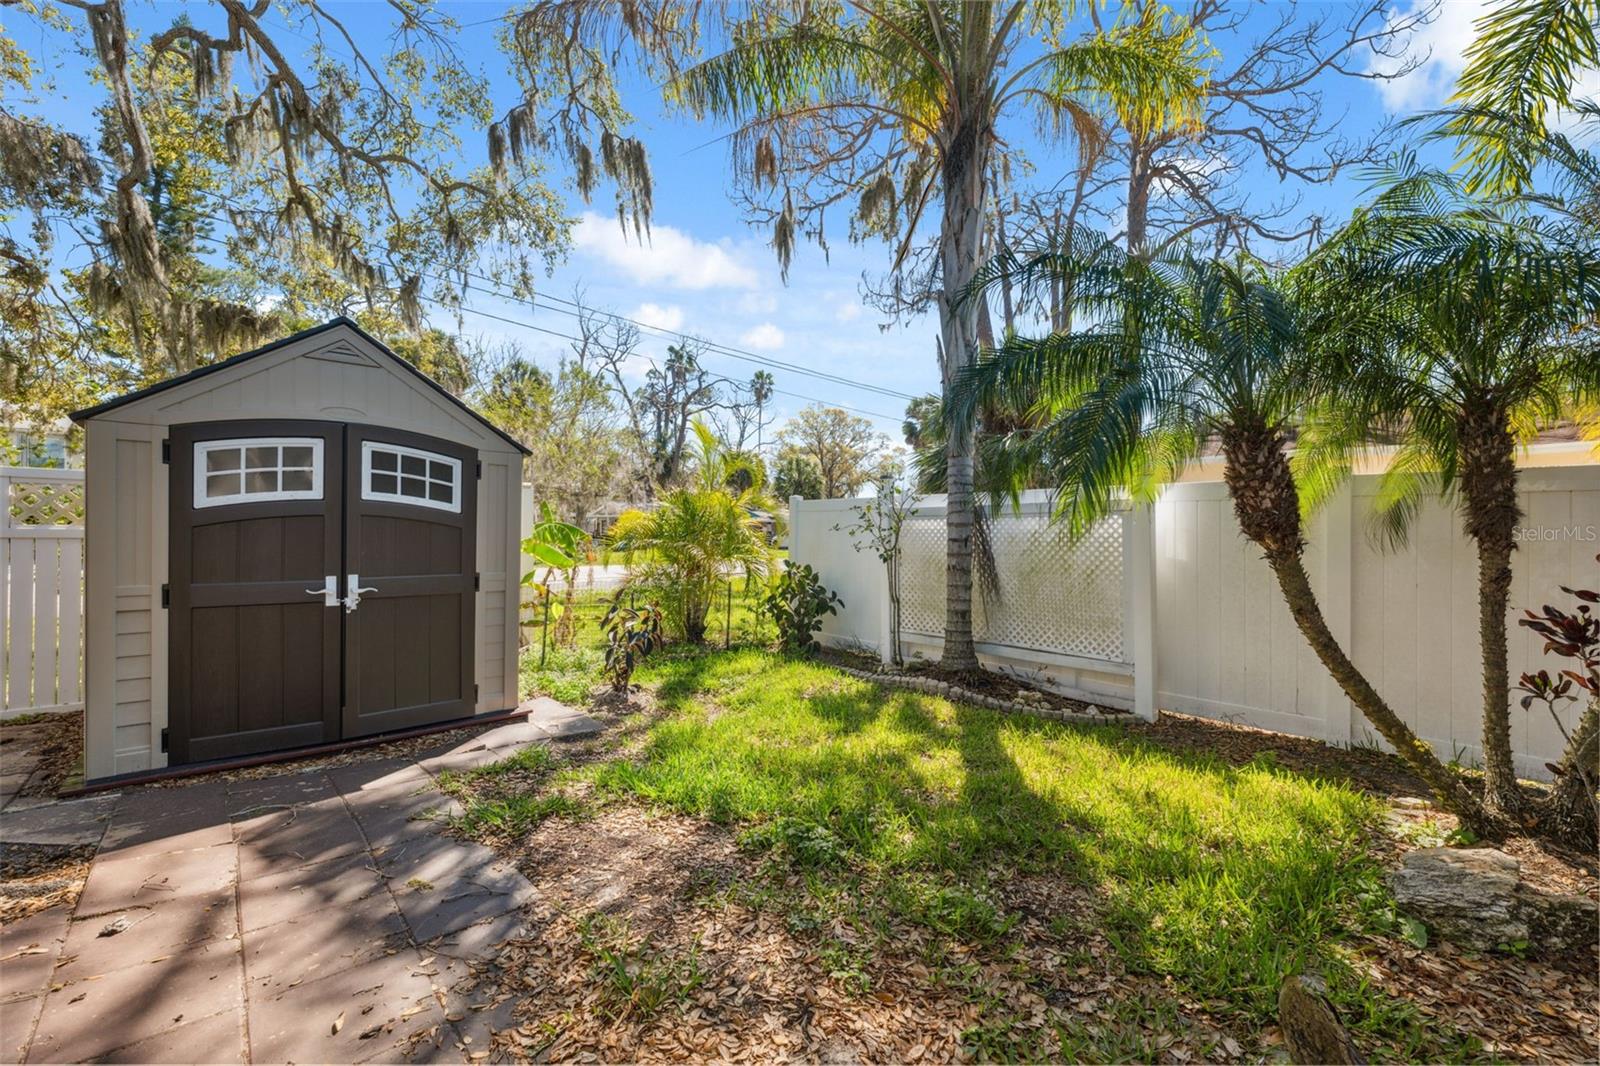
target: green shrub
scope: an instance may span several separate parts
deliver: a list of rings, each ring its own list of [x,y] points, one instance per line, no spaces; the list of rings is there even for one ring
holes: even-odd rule
[[[625,692],[631,689],[633,672],[645,657],[664,643],[662,612],[654,603],[642,608],[623,607],[620,592],[602,621],[602,628],[606,634],[605,673],[614,691]]]
[[[781,645],[785,651],[803,654],[813,653],[820,648],[812,636],[821,625],[824,615],[835,614],[843,602],[836,594],[824,588],[813,568],[806,564],[786,568],[772,584],[762,604],[762,610],[776,625]]]

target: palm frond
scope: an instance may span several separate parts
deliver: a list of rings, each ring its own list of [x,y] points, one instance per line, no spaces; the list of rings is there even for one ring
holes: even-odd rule
[[[1544,130],[1552,111],[1570,105],[1573,89],[1582,72],[1600,67],[1600,40],[1595,29],[1600,22],[1600,0],[1509,0],[1493,8],[1477,22],[1478,36],[1466,52],[1467,63],[1452,101],[1469,109],[1452,120],[1448,128],[1462,141],[1457,160],[1466,166],[1468,188],[1474,191],[1521,192],[1530,185],[1533,161],[1524,142],[1503,136],[1503,128],[1482,122],[1477,116],[1488,110],[1506,116],[1524,130]]]

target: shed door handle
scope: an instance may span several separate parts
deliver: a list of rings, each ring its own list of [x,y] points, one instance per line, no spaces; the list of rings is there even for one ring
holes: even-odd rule
[[[319,588],[311,588],[304,591],[309,595],[321,595],[324,599],[324,606],[333,607],[339,606],[340,602],[337,587],[337,575],[330,574],[325,577],[323,586]]]
[[[353,571],[347,575],[347,592],[343,602],[346,613],[354,612],[359,606],[362,594],[379,590],[374,587],[360,587],[359,575]]]

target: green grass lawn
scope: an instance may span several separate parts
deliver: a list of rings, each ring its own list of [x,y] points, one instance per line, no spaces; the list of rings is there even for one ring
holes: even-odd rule
[[[1364,1046],[1416,1059],[1480,1058],[1477,1042],[1426,1020],[1412,1008],[1366,986],[1348,962],[1351,943],[1365,933],[1393,935],[1396,919],[1370,846],[1383,807],[1341,782],[1286,771],[1266,756],[1239,767],[1209,755],[1176,752],[1117,727],[1088,728],[1002,714],[855,680],[823,664],[794,660],[755,647],[709,652],[675,649],[653,659],[638,679],[653,690],[660,709],[632,748],[549,773],[545,790],[581,785],[585,803],[640,802],[730,826],[783,876],[748,890],[748,898],[820,925],[841,920],[869,934],[909,921],[942,939],[1002,958],[1016,949],[1016,914],[1007,909],[1007,885],[1019,878],[1039,879],[1092,901],[1092,931],[1106,937],[1127,972],[1160,978],[1175,999],[1196,1004],[1248,1035],[1271,1025],[1282,977],[1315,967],[1329,979],[1334,1000]],[[528,680],[559,698],[578,699],[594,681],[599,653],[590,648],[553,654]],[[573,812],[573,804],[531,792],[475,816],[537,820]],[[1059,1048],[1087,1058],[1151,1057],[1151,1049],[1062,1030]],[[1025,1058],[1040,1051],[977,1035],[972,1046],[981,1058]],[[1052,933],[1067,952],[1091,930],[1065,917]]]

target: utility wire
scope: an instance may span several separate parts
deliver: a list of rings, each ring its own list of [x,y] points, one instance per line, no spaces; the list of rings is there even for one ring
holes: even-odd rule
[[[577,344],[583,343],[583,339],[576,336],[463,304],[452,304],[429,297],[422,297],[424,301],[449,310],[459,310],[505,324],[527,329]],[[856,408],[833,401],[796,393],[774,387],[774,393],[803,401],[837,407],[852,413],[893,422],[901,420],[897,416]],[[649,357],[641,353],[631,353],[626,359],[642,359],[653,364]]]
[[[889,398],[910,401],[918,398],[911,394],[762,355],[706,338],[657,326],[614,312],[585,307],[576,301],[553,295],[537,295],[529,299],[506,291],[496,279],[474,270],[462,270],[461,275],[483,283],[486,290],[503,299],[517,303],[527,301],[536,308],[541,300],[575,309],[569,312],[555,306],[547,309],[577,317],[577,310],[631,325],[654,335],[673,339],[698,341],[707,351],[733,359],[849,387]],[[196,193],[239,211],[260,211],[260,208],[239,205],[230,197],[212,190],[196,189]],[[232,219],[197,211],[197,216],[232,227]],[[453,279],[419,270],[420,276],[436,282],[453,285]],[[380,240],[370,240],[373,249],[392,255],[392,250]],[[97,162],[111,169],[110,161],[96,158]],[[102,182],[101,191],[109,194],[112,190]]]
[[[583,338],[519,319],[473,307],[464,301],[453,303],[430,297],[422,296],[421,300],[447,311],[458,311],[472,314],[491,320],[529,330],[577,344],[583,343]],[[832,400],[820,398],[774,387],[772,392],[794,399],[836,407],[860,415],[892,422],[899,421],[899,416],[866,410]],[[641,328],[655,330],[669,336],[675,336],[685,340],[696,339],[684,334],[678,334],[606,312],[595,311],[596,314],[631,323]],[[573,301],[561,300],[560,302],[570,304],[575,310],[553,307],[548,309],[577,318],[581,317],[581,312],[588,309]],[[194,239],[225,248],[227,243],[223,238],[197,234]],[[210,214],[198,213],[200,217],[225,224],[232,225],[231,220]],[[646,354],[634,352],[625,359],[642,359],[654,368],[654,363]],[[840,383],[871,390],[875,387],[851,382],[847,379],[839,379]],[[448,283],[449,279],[423,272],[422,276]],[[789,369],[786,363],[767,363],[778,369]],[[513,300],[495,287],[494,292],[504,298]],[[803,368],[796,368],[796,372],[807,373]],[[107,192],[111,191],[103,186],[102,191]],[[749,357],[757,361],[763,361],[756,357]],[[479,277],[468,272],[470,276]]]

